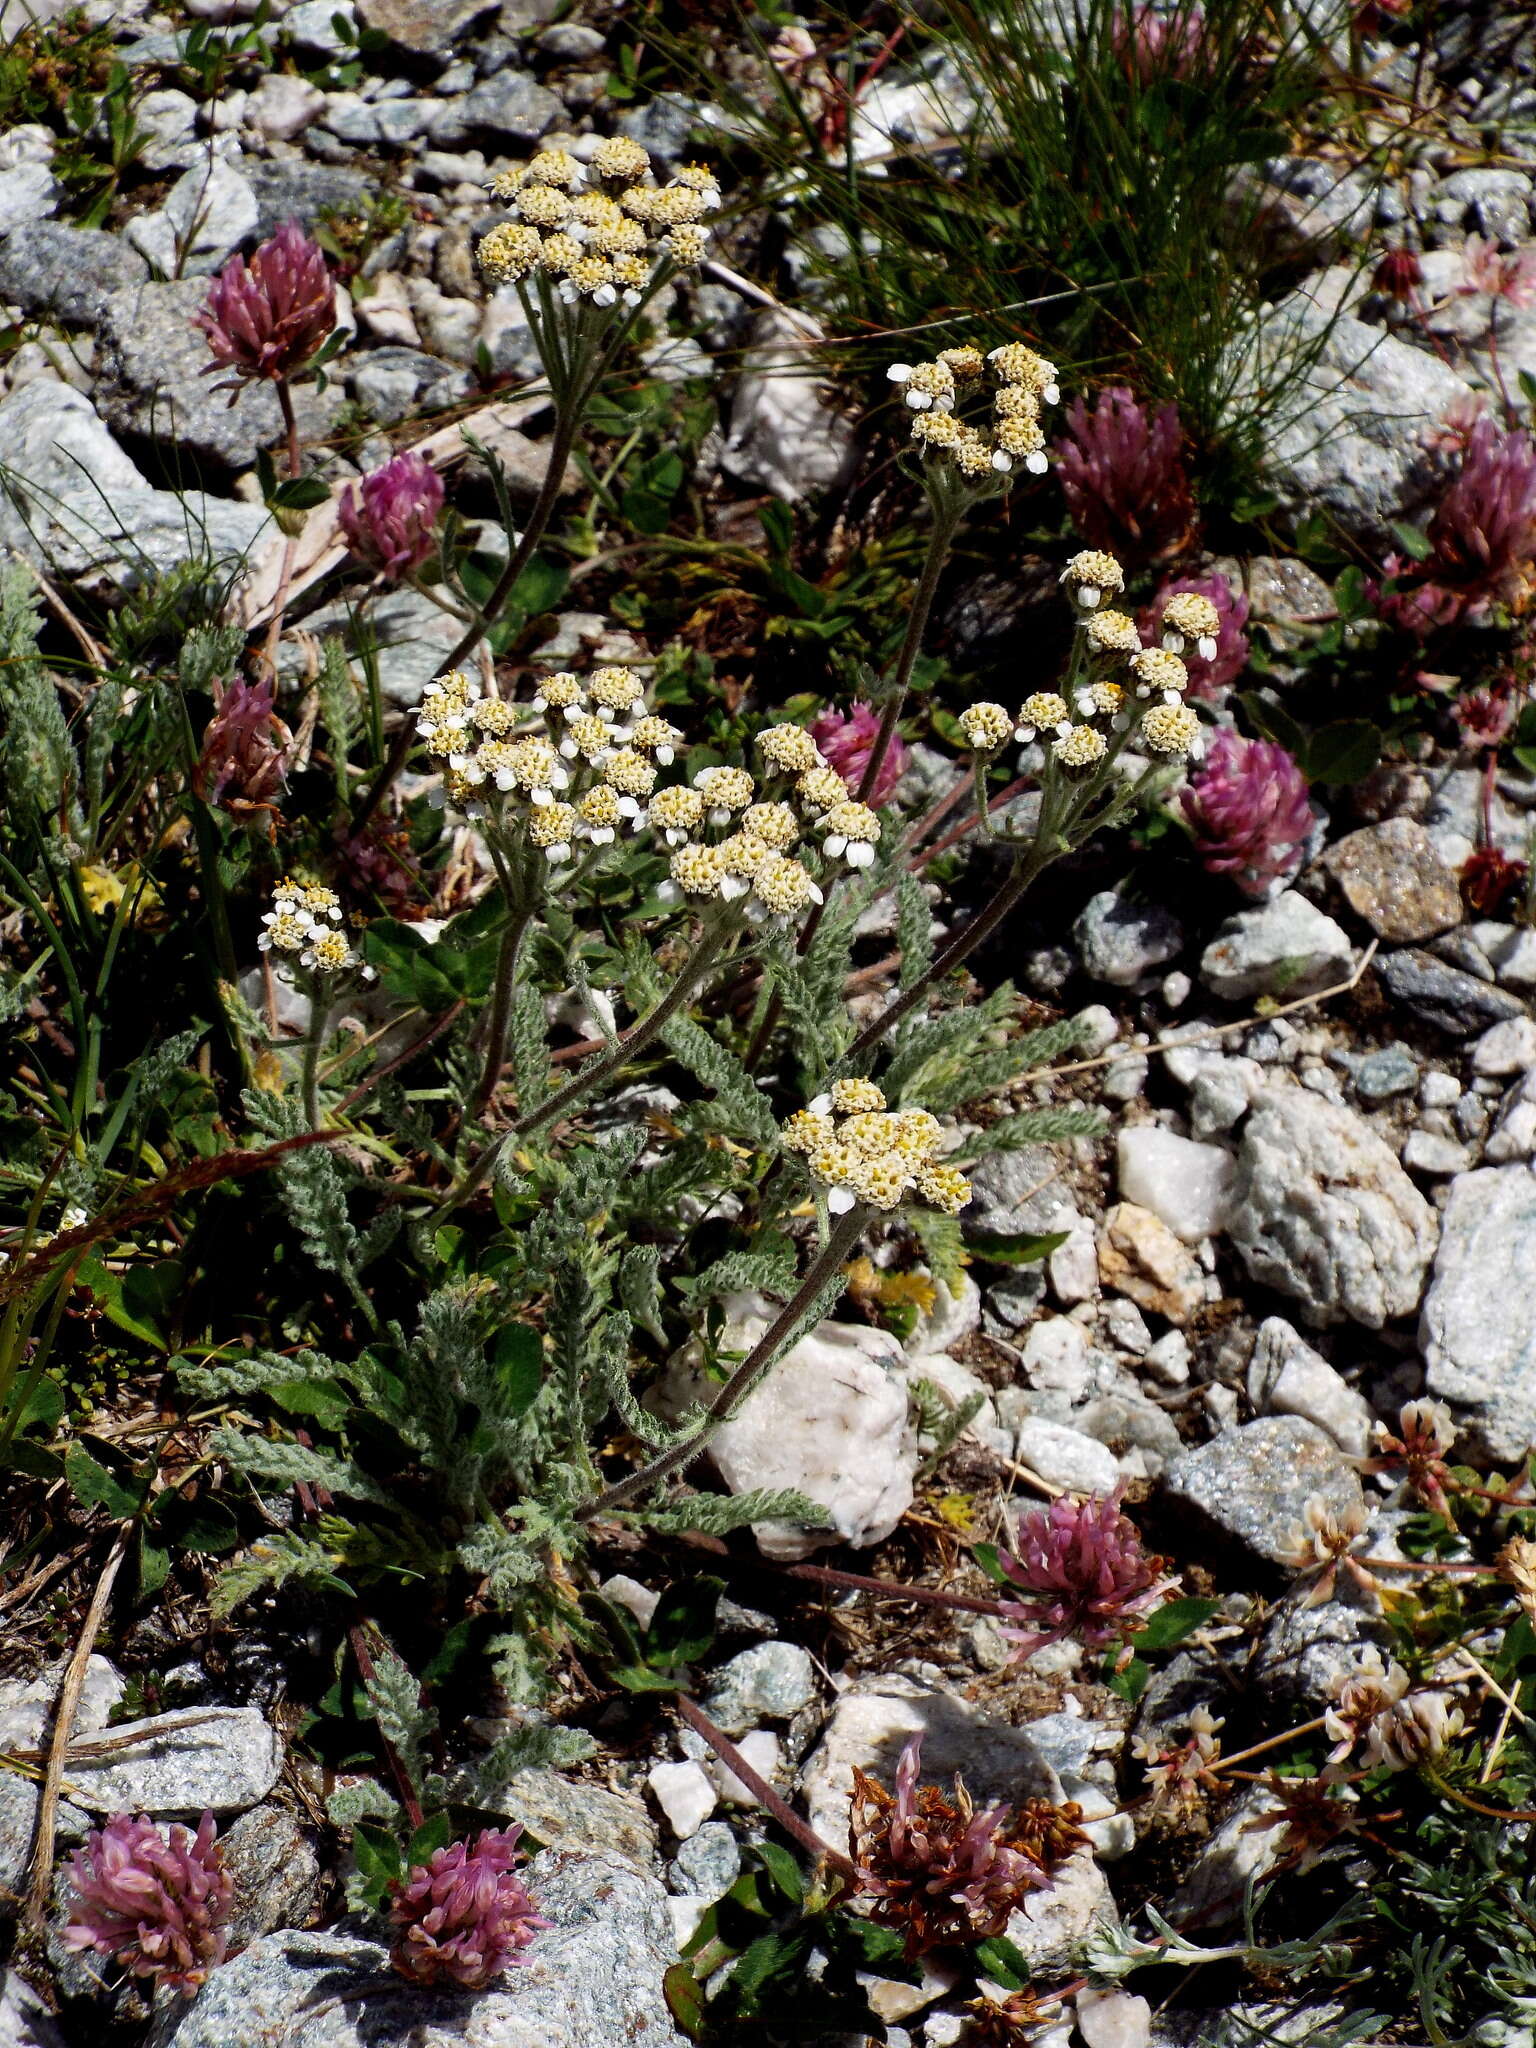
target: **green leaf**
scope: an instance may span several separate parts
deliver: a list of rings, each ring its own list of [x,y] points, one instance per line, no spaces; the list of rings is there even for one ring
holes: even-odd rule
[[[1108,1689],[1131,1704],[1137,1703],[1141,1698],[1150,1679],[1151,1667],[1135,1656],[1122,1669],[1116,1670],[1113,1652],[1106,1659],[1100,1674],[1100,1680]]]
[[[1419,527],[1403,521],[1389,520],[1388,525],[1403,552],[1416,561],[1423,561],[1433,553],[1433,545],[1425,531]]]
[[[1261,736],[1283,746],[1299,759],[1305,753],[1308,743],[1308,733],[1272,698],[1259,692],[1243,692],[1237,700],[1249,722]]]
[[[998,1936],[977,1945],[974,1958],[978,1971],[1010,1991],[1025,1988],[1030,1980],[1030,1964],[1017,1946],[1004,1936]]]
[[[730,1980],[730,1995],[735,2009],[745,2017],[759,2013],[764,1994],[777,1985],[788,1990],[800,1984],[811,1939],[810,1929],[802,1924],[786,1931],[766,1934],[751,1944],[738,1961]]]
[[[233,1511],[224,1503],[216,1499],[187,1500],[177,1491],[168,1489],[157,1497],[151,1510],[151,1519],[171,1547],[198,1554],[221,1554],[234,1548],[239,1539],[239,1527]]]
[[[265,501],[274,509],[308,510],[329,501],[331,495],[328,486],[316,477],[301,477],[286,480],[276,485]]]
[[[77,1499],[87,1507],[99,1506],[115,1519],[126,1520],[136,1516],[143,1506],[148,1487],[148,1474],[141,1478],[134,1474],[119,1475],[86,1449],[84,1442],[78,1441],[70,1445],[65,1457],[65,1476]]]
[[[266,1390],[273,1401],[287,1413],[315,1417],[331,1426],[338,1425],[353,1404],[352,1396],[334,1381],[322,1379],[311,1380],[303,1379],[279,1383]]]
[[[1341,616],[1346,622],[1359,618],[1368,610],[1364,574],[1356,564],[1350,564],[1341,571],[1334,584],[1334,602]]]
[[[170,1551],[154,1541],[147,1523],[141,1524],[138,1533],[137,1582],[140,1599],[147,1599],[160,1591],[168,1576],[170,1564]]]
[[[33,1429],[42,1435],[53,1436],[64,1413],[64,1392],[57,1381],[45,1374],[39,1377],[28,1389],[14,1425],[13,1436],[20,1437]]]
[[[539,1332],[531,1326],[519,1323],[506,1325],[496,1333],[491,1346],[491,1357],[499,1380],[504,1414],[514,1419],[526,1414],[537,1400],[544,1378],[543,1342]]]
[[[706,1575],[671,1583],[663,1592],[643,1638],[643,1654],[648,1664],[667,1671],[694,1662],[706,1654],[714,1642],[718,1602],[724,1590],[723,1581]]]
[[[991,1543],[979,1543],[972,1546],[972,1555],[976,1563],[993,1582],[1003,1586],[1011,1583],[1002,1565],[998,1547]]]
[[[387,993],[428,1010],[445,1010],[460,997],[449,968],[451,956],[439,944],[430,946],[417,927],[388,919],[377,919],[363,933],[360,948],[366,961],[374,966]]]
[[[93,1252],[83,1260],[77,1269],[77,1282],[88,1289],[111,1322],[155,1350],[166,1351],[170,1348],[164,1336],[146,1316],[136,1310],[126,1297],[126,1277],[110,1271]]]
[[[1168,1602],[1152,1614],[1135,1636],[1137,1650],[1169,1648],[1181,1642],[1211,1619],[1220,1610],[1221,1602],[1216,1599],[1191,1596]]]
[[[668,2010],[679,2029],[690,2041],[699,2042],[705,2038],[706,2014],[703,1989],[686,1963],[679,1961],[668,1968],[663,1976],[662,1987]]]
[[[993,1264],[1015,1266],[1038,1262],[1046,1258],[1068,1240],[1069,1232],[999,1234],[971,1233],[966,1236],[967,1247],[977,1259]]]
[[[403,1860],[409,1866],[424,1864],[435,1851],[446,1846],[452,1838],[453,1830],[451,1817],[445,1809],[427,1819],[411,1835]]]
[[[1383,741],[1382,732],[1369,720],[1336,721],[1321,728],[1311,739],[1300,758],[1309,781],[1323,784],[1344,785],[1356,783],[1372,772],[1380,759]]]
[[[353,1858],[364,1881],[369,1902],[376,1906],[382,1898],[389,1884],[403,1875],[399,1844],[389,1830],[373,1822],[359,1821],[354,1826],[352,1840]]]
[[[756,1854],[774,1886],[788,1903],[798,1906],[802,1903],[804,1894],[802,1874],[796,1858],[779,1844],[768,1842],[756,1844]]]

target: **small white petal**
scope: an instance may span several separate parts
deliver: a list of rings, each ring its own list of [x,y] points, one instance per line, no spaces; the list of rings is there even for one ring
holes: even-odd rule
[[[912,366],[904,363],[899,363],[889,366],[886,374],[889,381],[903,383],[909,381],[913,373]]]
[[[1036,451],[1026,458],[1025,467],[1034,474],[1044,474],[1048,471],[1049,465],[1047,455],[1042,451]]]
[[[991,468],[998,473],[1011,473],[1013,465],[1011,456],[1004,450],[998,449],[993,452],[991,458]]]
[[[827,1199],[827,1206],[830,1213],[837,1215],[846,1213],[854,1207],[856,1198],[852,1190],[842,1187],[834,1187],[829,1192]]]

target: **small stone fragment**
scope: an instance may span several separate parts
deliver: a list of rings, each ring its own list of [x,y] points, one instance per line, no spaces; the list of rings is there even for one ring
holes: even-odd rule
[[[1234,1172],[1233,1157],[1220,1147],[1197,1143],[1153,1124],[1123,1126],[1118,1139],[1118,1182],[1122,1198],[1152,1212],[1187,1243],[1197,1243],[1225,1228]]]
[[[1347,977],[1354,961],[1349,938],[1340,926],[1298,892],[1287,889],[1267,903],[1228,919],[1201,957],[1201,978],[1214,995],[1227,1002],[1244,1001],[1261,994],[1293,998],[1308,995]]]
[[[1393,943],[1421,941],[1460,924],[1464,913],[1456,877],[1421,823],[1401,815],[1346,835],[1331,848],[1323,861],[1351,908],[1383,939]]]
[[[1092,897],[1073,926],[1073,936],[1088,976],[1112,986],[1131,987],[1179,954],[1184,944],[1183,928],[1176,916],[1160,906],[1134,903],[1113,890]]]
[[[1374,970],[1392,999],[1446,1035],[1465,1038],[1484,1032],[1491,1026],[1525,1014],[1524,1005],[1515,997],[1419,948],[1407,948],[1378,957]]]
[[[1180,1454],[1166,1469],[1162,1482],[1170,1500],[1196,1513],[1263,1560],[1285,1563],[1293,1530],[1301,1524],[1307,1500],[1317,1494],[1335,1515],[1363,1506],[1360,1480],[1322,1428],[1296,1417],[1265,1418],[1221,1433],[1208,1443]]]
[[[690,1760],[655,1765],[647,1775],[646,1783],[676,1837],[683,1842],[693,1835],[716,1808],[719,1796],[702,1766]]]
[[[1322,1428],[1346,1455],[1360,1457],[1368,1453],[1374,1416],[1369,1404],[1282,1318],[1270,1317],[1261,1326],[1246,1378],[1249,1400],[1258,1413],[1298,1415]]]
[[[1123,1294],[1140,1306],[1177,1324],[1185,1324],[1205,1302],[1204,1273],[1190,1250],[1152,1211],[1124,1201],[1107,1213],[1099,1254],[1100,1279],[1104,1287]]]

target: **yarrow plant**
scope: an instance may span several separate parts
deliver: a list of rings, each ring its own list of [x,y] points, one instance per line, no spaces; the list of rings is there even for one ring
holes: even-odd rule
[[[115,1814],[75,1853],[70,1862],[71,1905],[63,1942],[73,1952],[92,1950],[117,1962],[133,1975],[190,1996],[225,1956],[234,1889],[217,1842],[214,1815],[204,1812],[195,1835],[179,1823],[163,1831],[142,1815]]]
[[[1181,801],[1195,847],[1209,873],[1229,875],[1247,895],[1263,898],[1299,868],[1315,823],[1306,780],[1293,757],[1279,743],[1245,738],[1224,726],[1213,735],[1204,764],[1183,789]]]
[[[1250,609],[1249,600],[1218,572],[1195,577],[1182,577],[1162,583],[1152,605],[1141,612],[1138,623],[1149,640],[1162,628],[1166,645],[1167,607],[1173,599],[1187,595],[1200,597],[1214,609],[1217,621],[1214,634],[1202,635],[1198,645],[1174,650],[1186,654],[1190,675],[1188,695],[1195,700],[1218,704],[1247,669],[1252,648],[1246,629]]]
[[[1090,1496],[1079,1502],[1064,1496],[1019,1518],[1010,1546],[998,1553],[1002,1571],[1021,1597],[1007,1599],[1001,1606],[1004,1633],[1017,1643],[1017,1658],[1069,1637],[1091,1649],[1117,1646],[1120,1663],[1130,1661],[1133,1639],[1151,1610],[1162,1603],[1177,1582],[1165,1573],[1164,1561],[1144,1553],[1137,1528],[1120,1512],[1121,1489],[1107,1496]]]
[[[425,1865],[417,1865],[390,1887],[391,1965],[400,1975],[421,1986],[452,1985],[464,1990],[484,1990],[512,1967],[526,1962],[524,1950],[549,1921],[540,1916],[516,1868],[521,1861],[520,1825],[501,1830],[482,1830],[471,1845],[460,1841],[434,1851]]]

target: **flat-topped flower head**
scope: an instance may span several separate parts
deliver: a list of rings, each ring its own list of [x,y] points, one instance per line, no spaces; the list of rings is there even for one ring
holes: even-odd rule
[[[300,954],[300,964],[321,974],[332,975],[352,971],[362,964],[342,932],[333,928],[314,928],[309,935],[308,942]],[[366,967],[363,971],[366,979],[373,979],[373,970]]]
[[[588,694],[599,715],[606,715],[615,720],[632,716],[643,703],[643,685],[631,669],[623,666],[608,666],[596,669],[588,680]]]
[[[677,901],[682,899],[705,900],[717,898],[721,893],[721,884],[725,874],[725,863],[719,847],[688,843],[677,849],[671,857],[669,879],[656,893],[665,901]]]
[[[475,701],[468,707],[468,723],[475,733],[487,738],[505,738],[514,730],[517,723],[517,713],[513,706],[498,698],[483,698]]]
[[[1057,692],[1034,692],[1023,702],[1014,735],[1022,744],[1032,742],[1040,731],[1050,731],[1064,735],[1071,727],[1071,710],[1065,699]]]
[[[592,176],[611,184],[630,184],[649,175],[652,161],[643,146],[627,137],[620,136],[601,140],[588,156],[588,169]]]
[[[722,195],[714,168],[701,162],[680,165],[675,171],[672,180],[672,186],[689,190],[696,193],[707,210],[717,210],[722,203]]]
[[[1139,727],[1139,742],[1152,753],[1175,758],[1197,757],[1203,749],[1203,729],[1197,714],[1189,707],[1176,703],[1155,705],[1148,710]]]
[[[552,229],[565,225],[574,215],[574,202],[564,190],[548,186],[530,185],[517,192],[515,204],[518,216],[523,222],[537,229]]]
[[[1161,617],[1161,646],[1175,655],[1183,654],[1187,641],[1193,641],[1202,659],[1209,661],[1215,658],[1221,620],[1215,604],[1207,597],[1197,592],[1186,590],[1171,595],[1163,605]]]
[[[1040,417],[1040,398],[1035,391],[1024,385],[1010,384],[1001,386],[994,394],[992,403],[995,416],[999,419],[1021,419],[1038,424]]]
[[[766,843],[745,832],[736,832],[720,842],[716,848],[722,867],[720,894],[726,900],[734,900],[748,894],[752,877],[773,852]]]
[[[993,466],[1002,470],[1003,462],[998,458],[1005,458],[1009,465],[1016,461],[1022,461],[1026,469],[1035,474],[1044,474],[1048,467],[1044,434],[1038,422],[1023,416],[1017,415],[999,419],[995,428]]]
[[[830,767],[817,767],[799,776],[796,783],[796,793],[809,812],[817,816],[823,815],[845,799],[850,792],[843,776]]]
[[[553,803],[555,791],[565,788],[569,781],[568,771],[564,768],[554,747],[546,740],[530,736],[515,742],[508,749],[504,770],[496,776],[498,787],[504,790],[515,788],[522,790],[535,805]],[[509,775],[509,780],[502,780],[503,771]]]
[[[881,834],[879,817],[867,806],[852,800],[846,800],[833,807],[821,822],[823,853],[830,859],[842,858],[851,868],[860,869],[872,864]]]
[[[1060,579],[1081,610],[1096,610],[1105,596],[1118,596],[1124,589],[1124,572],[1116,558],[1103,549],[1081,550],[1071,558],[1061,573]]]
[[[1142,649],[1130,659],[1129,666],[1135,679],[1136,696],[1143,699],[1160,692],[1167,704],[1179,703],[1188,685],[1188,670],[1179,655],[1164,648]]]
[[[1014,721],[999,703],[983,700],[973,704],[960,714],[958,723],[968,746],[976,752],[987,753],[995,752],[1007,744],[1014,732]]]
[[[903,363],[892,364],[887,371],[887,379],[901,387],[906,405],[914,411],[940,410],[947,411],[952,405],[955,393],[955,378],[950,365],[941,359],[911,365]]]
[[[1084,636],[1089,647],[1094,653],[1109,656],[1133,656],[1142,652],[1142,640],[1135,621],[1125,613],[1111,608],[1095,610],[1084,624]]]
[[[757,735],[756,745],[765,764],[773,773],[803,775],[823,765],[822,755],[810,732],[796,724],[783,724],[767,728]]]
[[[1028,389],[1043,403],[1053,405],[1059,403],[1060,395],[1055,366],[1022,343],[1010,343],[990,351],[987,360],[999,384],[1022,386]]]
[[[456,669],[426,684],[416,716],[417,734],[429,754],[445,758],[459,752],[470,729],[470,711],[479,694],[465,673]]]
[[[973,383],[985,373],[986,360],[981,351],[972,345],[958,345],[939,351],[937,360],[945,365],[958,383]]]
[[[578,826],[578,811],[565,801],[554,801],[547,804],[534,806],[528,814],[527,831],[530,844],[544,852],[551,866],[567,865],[573,858],[573,835]]]
[[[544,678],[539,684],[531,701],[531,709],[541,713],[554,711],[566,714],[586,709],[586,688],[581,678],[570,672],[561,671]]]
[[[546,241],[537,228],[524,222],[505,221],[497,224],[479,241],[476,251],[478,263],[487,281],[493,288],[520,282],[533,274],[541,265]]]
[[[823,902],[823,892],[800,862],[776,850],[769,850],[753,871],[746,907],[748,916],[758,921],[770,921],[783,925],[790,923],[811,905]]]
[[[644,815],[645,822],[653,830],[660,832],[670,846],[683,846],[702,822],[706,804],[698,791],[685,785],[676,785],[658,792],[651,798]]]
[[[956,1170],[941,1166],[934,1156],[942,1139],[942,1127],[925,1111],[889,1112],[878,1084],[856,1079],[836,1083],[784,1126],[786,1146],[801,1155],[811,1176],[826,1188],[829,1213],[845,1213],[860,1202],[888,1212],[910,1196],[953,1215],[970,1200],[970,1186]]]
[[[602,766],[602,778],[623,795],[639,799],[649,798],[655,787],[658,771],[654,762],[633,746],[623,746],[613,753]]]
[[[977,446],[982,445],[972,429],[968,428],[958,415],[946,410],[920,412],[910,425],[911,439],[926,448],[957,451],[968,439],[977,440]]]
[[[711,766],[700,770],[694,779],[694,786],[703,798],[714,823],[726,823],[733,812],[743,810],[753,801],[756,794],[756,785],[751,775],[739,767]]]
[[[793,809],[788,804],[773,802],[752,804],[741,816],[742,830],[758,839],[775,851],[788,852],[800,838],[800,823]]]
[[[1107,743],[1103,735],[1095,728],[1086,724],[1069,725],[1066,732],[1059,735],[1052,743],[1052,755],[1064,768],[1077,769],[1094,766],[1103,759],[1107,751]]]
[[[1126,692],[1118,683],[1104,679],[1083,687],[1076,694],[1075,700],[1079,714],[1084,718],[1096,716],[1114,718],[1123,711],[1126,700]]]
[[[579,836],[595,845],[612,844],[620,827],[640,816],[640,805],[634,797],[622,795],[606,783],[600,783],[580,798],[575,808],[577,821],[576,829]]]
[[[692,269],[702,263],[708,247],[707,231],[695,224],[681,224],[671,228],[662,238],[661,245],[669,255],[674,265],[681,269]]]
[[[628,745],[651,756],[661,765],[670,765],[675,758],[677,749],[683,744],[684,736],[681,730],[664,718],[654,714],[646,714],[637,719],[626,735]]]
[[[602,718],[592,713],[580,713],[568,718],[559,747],[559,753],[567,759],[580,758],[588,763],[601,764],[612,756],[615,738],[613,727]]]

